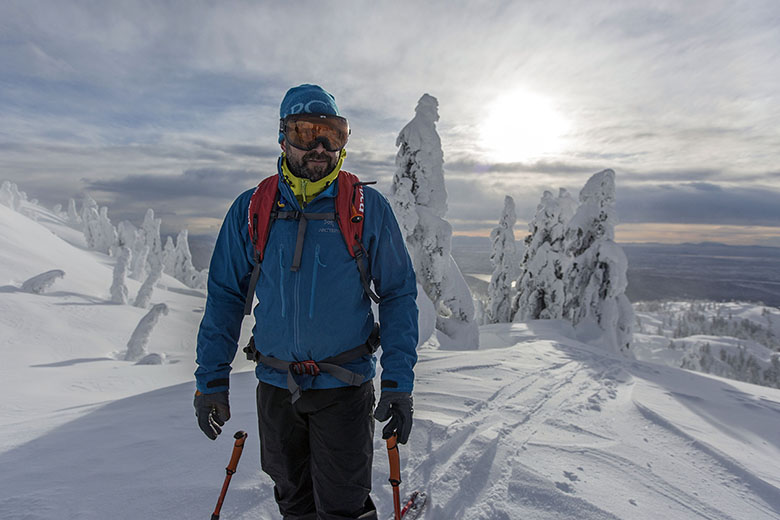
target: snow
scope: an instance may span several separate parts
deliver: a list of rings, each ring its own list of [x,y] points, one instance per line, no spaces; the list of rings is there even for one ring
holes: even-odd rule
[[[565,321],[547,320],[481,326],[478,347],[460,351],[420,348],[415,393],[415,424],[409,443],[401,447],[403,494],[419,487],[430,494],[424,520],[481,519],[777,519],[780,515],[780,390],[623,357],[577,340],[577,332]],[[195,336],[205,300],[203,294],[164,274],[151,300],[170,309],[150,332],[148,350],[159,355],[160,364],[138,365],[118,358],[146,310],[109,303],[114,258],[61,239],[51,230],[67,232],[67,222],[45,210],[37,209],[38,222],[0,205],[0,438],[0,519],[69,519],[206,518],[214,508],[232,447],[232,432],[244,428],[250,435],[221,512],[224,519],[277,519],[272,482],[260,471],[254,396],[256,383],[251,364],[237,355],[231,382],[231,419],[223,436],[213,443],[198,430],[192,406]],[[385,443],[376,432],[373,498],[384,518],[392,509]],[[67,272],[47,294],[30,294],[17,289],[25,279],[53,268]],[[762,306],[733,306],[734,316],[779,326],[777,309],[768,321]],[[130,296],[137,292],[139,281],[126,279]],[[636,335],[650,335],[655,316]],[[246,321],[242,344],[252,326]]]

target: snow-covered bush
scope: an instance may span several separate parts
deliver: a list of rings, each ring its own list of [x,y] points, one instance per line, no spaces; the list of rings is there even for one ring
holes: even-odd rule
[[[128,289],[125,282],[131,255],[131,250],[127,247],[119,247],[115,256],[117,257],[113,272],[113,280],[110,292],[112,302],[118,304],[126,304],[128,296]]]
[[[162,275],[162,263],[159,263],[149,274],[137,293],[134,303],[134,307],[145,308],[149,306],[155,285],[160,279]]]
[[[130,339],[127,344],[127,350],[124,357],[125,361],[138,361],[147,355],[146,348],[149,342],[150,336],[161,315],[167,315],[169,311],[166,304],[162,303],[153,306],[149,311],[139,322],[132,334]]]
[[[512,321],[512,304],[515,290],[513,284],[517,268],[517,254],[513,227],[516,221],[516,216],[514,199],[510,196],[506,196],[504,207],[498,226],[491,231],[492,250],[490,260],[494,268],[488,288],[488,305],[485,315],[485,323],[504,323]]]
[[[399,148],[396,158],[396,170],[393,181],[391,202],[413,261],[418,281],[437,310],[437,328],[449,337],[448,345],[452,348],[474,348],[478,346],[478,327],[474,319],[474,306],[470,291],[451,255],[451,225],[443,218],[447,211],[447,194],[444,182],[441,140],[436,130],[438,118],[438,100],[425,93],[418,102],[415,116],[400,132],[396,142]]]
[[[627,259],[622,249],[614,242],[615,210],[615,175],[613,170],[605,170],[591,176],[579,195],[580,205],[567,226],[565,237],[565,250],[571,258],[571,263],[565,276],[565,289],[564,316],[589,339],[595,340],[600,335],[599,342],[612,351],[628,355],[634,320],[633,308],[624,293],[627,286]]]
[[[569,257],[564,249],[564,239],[567,223],[575,213],[576,203],[565,189],[561,188],[557,198],[549,191],[545,191],[534,217],[528,226],[530,234],[525,237],[526,248],[522,260],[521,271],[517,281],[517,293],[512,310],[514,321],[524,321],[538,319],[562,319],[565,296],[564,276],[570,265]]]
[[[45,292],[54,284],[56,280],[64,277],[65,273],[63,270],[53,269],[32,277],[25,281],[21,286],[21,291],[37,294],[41,294]]]

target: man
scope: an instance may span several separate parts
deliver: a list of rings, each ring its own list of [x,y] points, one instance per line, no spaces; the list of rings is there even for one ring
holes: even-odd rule
[[[378,296],[382,359],[381,397],[374,415],[380,421],[390,420],[383,430],[383,438],[396,433],[401,444],[407,441],[412,423],[412,395],[417,338],[416,282],[412,264],[389,203],[379,192],[359,184],[340,170],[346,154],[344,149],[349,133],[347,121],[341,117],[333,96],[317,85],[302,85],[288,90],[281,104],[279,140],[282,152],[272,184],[271,220],[267,234],[248,230],[262,228],[269,215],[249,209],[254,189],[240,195],[225,217],[210,264],[207,305],[198,335],[195,407],[199,426],[209,438],[215,439],[230,416],[228,394],[230,365],[236,353],[246,294],[256,282],[252,355],[257,361],[257,403],[262,469],[274,479],[276,501],[285,520],[376,519],[376,511],[370,497],[374,426],[373,421],[376,331],[370,298]],[[342,231],[337,205],[345,202],[339,186],[352,194],[353,222],[362,225],[362,236],[351,254]]]

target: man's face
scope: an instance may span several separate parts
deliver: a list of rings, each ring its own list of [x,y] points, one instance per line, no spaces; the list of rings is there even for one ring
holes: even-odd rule
[[[334,169],[338,161],[340,155],[340,151],[330,152],[320,143],[313,149],[308,151],[297,148],[293,146],[285,139],[281,144],[282,149],[285,153],[288,167],[295,176],[315,181],[322,179]]]

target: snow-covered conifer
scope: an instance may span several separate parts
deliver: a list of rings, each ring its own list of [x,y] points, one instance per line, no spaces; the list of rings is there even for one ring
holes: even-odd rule
[[[116,245],[117,241],[117,233],[108,216],[108,207],[101,207],[99,212],[97,225],[98,227],[98,240],[95,249],[101,252],[110,253],[112,247]]]
[[[188,230],[184,229],[179,232],[176,240],[176,244],[174,262],[174,277],[181,281],[187,280],[194,268],[188,242]]]
[[[126,220],[119,223],[116,228],[117,239],[116,244],[121,247],[127,247],[134,251],[137,232],[136,227],[129,221]]]
[[[27,196],[25,192],[20,192],[16,184],[9,181],[3,181],[2,185],[0,185],[0,203],[10,208],[15,211],[19,212],[21,208],[22,202],[27,201]]]
[[[82,227],[88,248],[93,249],[97,249],[101,243],[101,234],[99,208],[95,200],[86,194],[82,205],[81,216]]]
[[[195,268],[192,262],[192,257],[188,242],[188,230],[184,229],[178,234],[172,262],[173,264],[173,277],[180,281],[189,287],[194,288],[205,288],[207,277]]]
[[[45,292],[54,284],[56,280],[64,277],[65,273],[64,271],[57,269],[53,269],[32,277],[25,281],[21,286],[21,291],[37,294],[41,294]]]
[[[513,285],[517,267],[517,254],[513,227],[516,221],[515,203],[512,197],[506,195],[504,207],[498,226],[491,231],[492,250],[490,260],[494,268],[488,288],[488,304],[485,314],[485,323],[502,323],[511,322],[512,315],[512,305],[515,289]]]
[[[69,199],[67,212],[68,218],[69,223],[73,225],[80,225],[82,221],[80,216],[76,209],[76,201],[72,198]]]
[[[146,274],[147,256],[148,258],[149,248],[139,240],[134,244],[134,248],[132,252],[132,260],[130,270],[130,278],[136,280],[140,280],[144,278]],[[158,262],[157,266],[161,272],[162,269],[162,264]]]
[[[167,236],[166,239],[162,254],[162,258],[163,272],[171,276],[174,276],[176,260],[176,247],[171,236]]]
[[[160,316],[169,314],[167,304],[161,303],[153,306],[149,311],[139,322],[132,334],[130,339],[127,344],[127,350],[124,357],[125,361],[137,361],[143,358],[147,353],[146,349],[153,329],[159,320]]]
[[[113,280],[110,292],[112,302],[118,304],[126,304],[128,296],[128,289],[126,285],[126,277],[131,257],[131,250],[127,247],[117,247],[116,260],[113,272]]]
[[[614,242],[615,210],[615,172],[609,169],[593,174],[579,194],[580,205],[567,226],[565,242],[565,250],[573,259],[566,275],[565,287],[564,317],[587,335],[592,335],[595,326],[600,332],[602,343],[610,350],[628,355],[634,320],[633,308],[625,295],[627,284],[626,272],[628,263],[622,248]]]
[[[526,246],[517,283],[517,293],[512,307],[513,320],[520,321],[539,319],[563,319],[564,293],[565,288],[564,277],[570,263],[564,247],[564,239],[567,223],[574,214],[576,207],[576,203],[565,189],[561,188],[557,198],[549,191],[545,191],[536,211],[534,218],[528,223],[529,232],[524,241]]]
[[[12,190],[10,181],[4,181],[0,187],[0,204],[4,205],[9,208],[14,209],[14,198]]]
[[[150,302],[155,285],[161,279],[163,264],[159,263],[149,274],[138,291],[133,305],[140,308],[147,308]]]
[[[396,158],[396,171],[394,175],[391,200],[413,261],[418,280],[437,310],[437,328],[449,337],[448,344],[451,348],[473,348],[478,346],[478,328],[474,318],[474,306],[470,291],[451,255],[451,225],[443,218],[447,211],[447,195],[444,183],[441,141],[436,129],[438,118],[438,100],[425,93],[418,102],[415,116],[400,132],[396,142],[399,148]]]
[[[150,248],[147,257],[148,264],[150,271],[155,269],[156,264],[162,262],[162,243],[160,233],[161,219],[154,218],[154,212],[150,207],[146,213],[141,228],[144,244]]]

